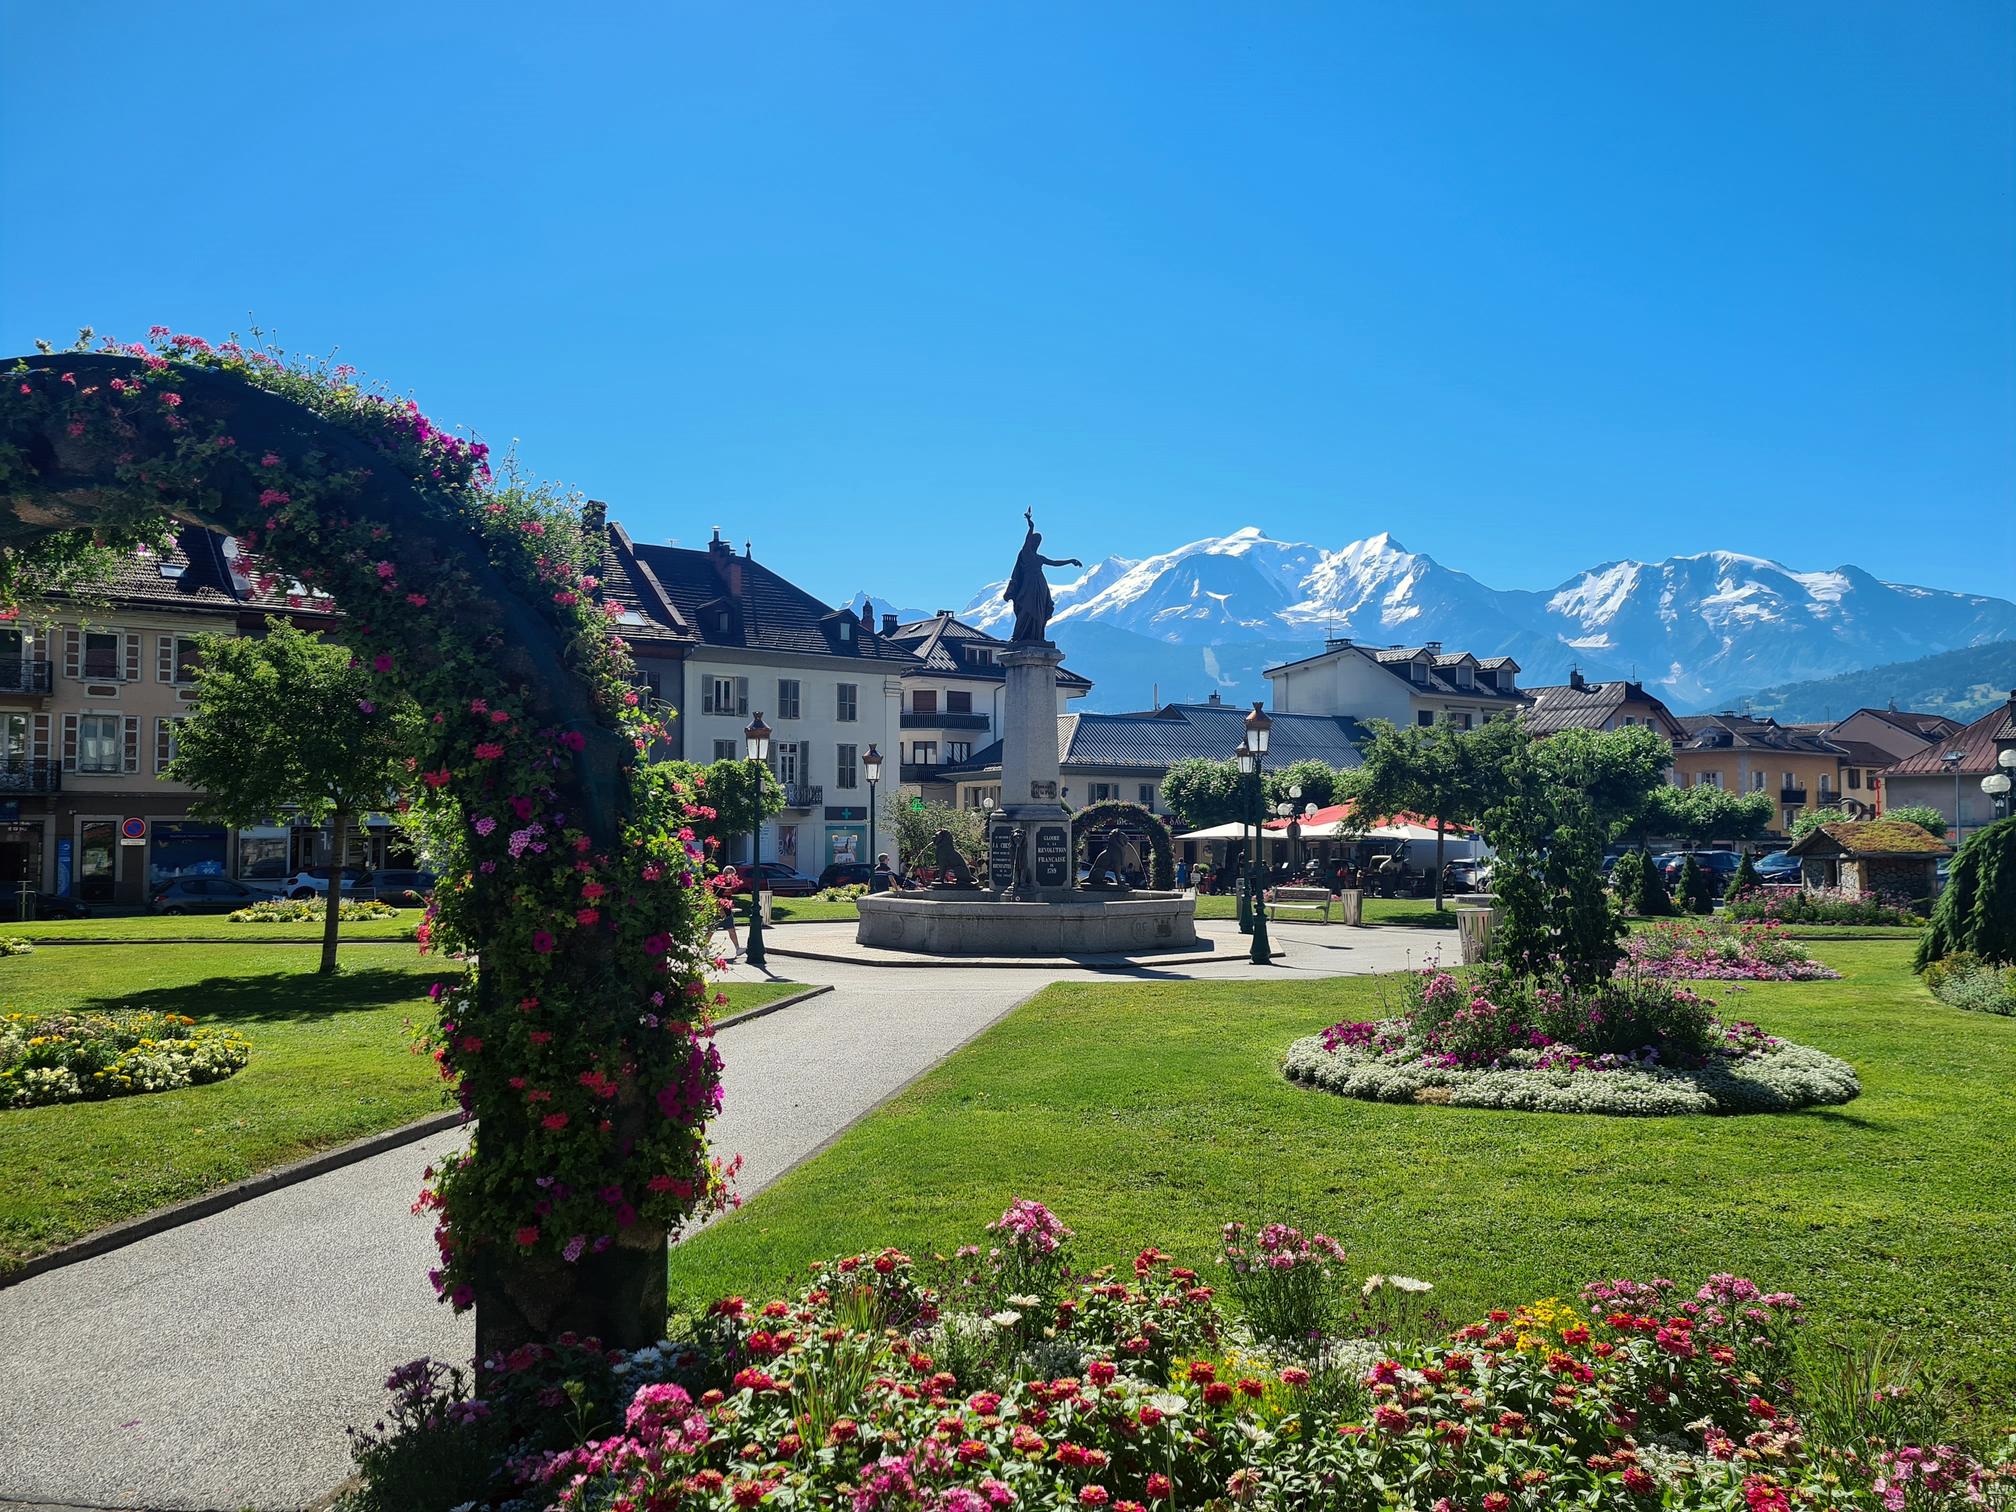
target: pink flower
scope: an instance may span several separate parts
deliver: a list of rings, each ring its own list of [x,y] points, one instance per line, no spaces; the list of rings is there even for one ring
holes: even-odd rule
[[[361,699],[357,701],[357,706],[360,712],[368,715],[376,712],[376,705],[370,700]]]
[[[270,508],[291,502],[291,495],[283,491],[272,489],[265,489],[260,495],[258,501],[261,507]]]
[[[571,1263],[578,1261],[586,1246],[585,1236],[577,1234],[571,1238],[563,1248],[563,1258]]]
[[[577,753],[585,749],[586,739],[585,735],[578,731],[564,731],[558,738],[560,744],[567,749]]]
[[[385,560],[381,560],[376,565],[376,571],[379,579],[390,579],[395,575],[396,569],[392,562]]]
[[[500,744],[492,742],[480,742],[474,748],[474,754],[477,759],[486,761],[500,759],[504,753],[504,747]]]
[[[379,653],[373,657],[373,669],[380,674],[392,672],[394,664],[393,659],[388,653]]]
[[[410,593],[405,596],[408,604],[417,608],[426,606],[428,602],[427,595],[418,593]]]
[[[582,926],[592,926],[599,922],[600,915],[599,910],[592,908],[582,908],[576,912],[575,918],[577,923]]]
[[[260,466],[269,468],[280,466],[283,460],[275,453],[269,452],[262,456]]]
[[[497,828],[497,822],[494,817],[484,815],[475,820],[473,826],[479,835],[488,836]]]
[[[525,1226],[517,1229],[514,1236],[515,1241],[519,1246],[529,1248],[538,1242],[540,1232],[537,1226]]]
[[[532,939],[532,946],[536,953],[542,954],[551,953],[555,945],[555,936],[550,932],[542,929],[534,932]]]

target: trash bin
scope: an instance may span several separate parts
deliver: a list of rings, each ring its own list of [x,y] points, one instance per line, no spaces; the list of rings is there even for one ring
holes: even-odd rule
[[[1364,895],[1361,889],[1344,889],[1339,895],[1342,908],[1342,923],[1353,927],[1362,926],[1362,907]]]
[[[1476,964],[1487,959],[1498,911],[1492,906],[1459,906],[1456,911],[1462,964],[1468,965]]]
[[[761,919],[766,926],[772,924],[772,906],[774,895],[770,890],[764,889],[757,894]]]

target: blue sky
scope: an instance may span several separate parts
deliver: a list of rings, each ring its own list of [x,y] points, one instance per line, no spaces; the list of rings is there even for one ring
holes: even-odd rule
[[[1246,524],[1332,545],[1381,529],[1499,587],[1545,587],[1601,559],[1727,548],[1954,588],[2016,593],[2016,11],[2001,0],[1784,4],[1079,4],[154,6],[0,1],[0,352],[89,323],[131,337],[156,321],[214,337],[256,319],[296,350],[332,349],[550,475],[605,498],[641,539],[699,542],[713,524],[831,600],[864,586],[918,608],[956,602],[1007,567],[1028,504],[1061,555],[1137,554]]]

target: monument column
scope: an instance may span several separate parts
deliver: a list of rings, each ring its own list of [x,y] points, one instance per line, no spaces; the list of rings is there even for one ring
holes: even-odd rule
[[[998,654],[997,661],[1007,671],[1003,708],[1003,789],[1001,806],[1012,811],[1037,803],[1054,812],[1060,804],[1056,677],[1064,654],[1049,642],[1016,642]]]

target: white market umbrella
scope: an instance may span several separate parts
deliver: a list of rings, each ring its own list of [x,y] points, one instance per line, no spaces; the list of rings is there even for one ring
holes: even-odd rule
[[[1225,840],[1243,838],[1246,833],[1245,827],[1237,822],[1228,822],[1219,825],[1177,835],[1173,838],[1178,842]]]

